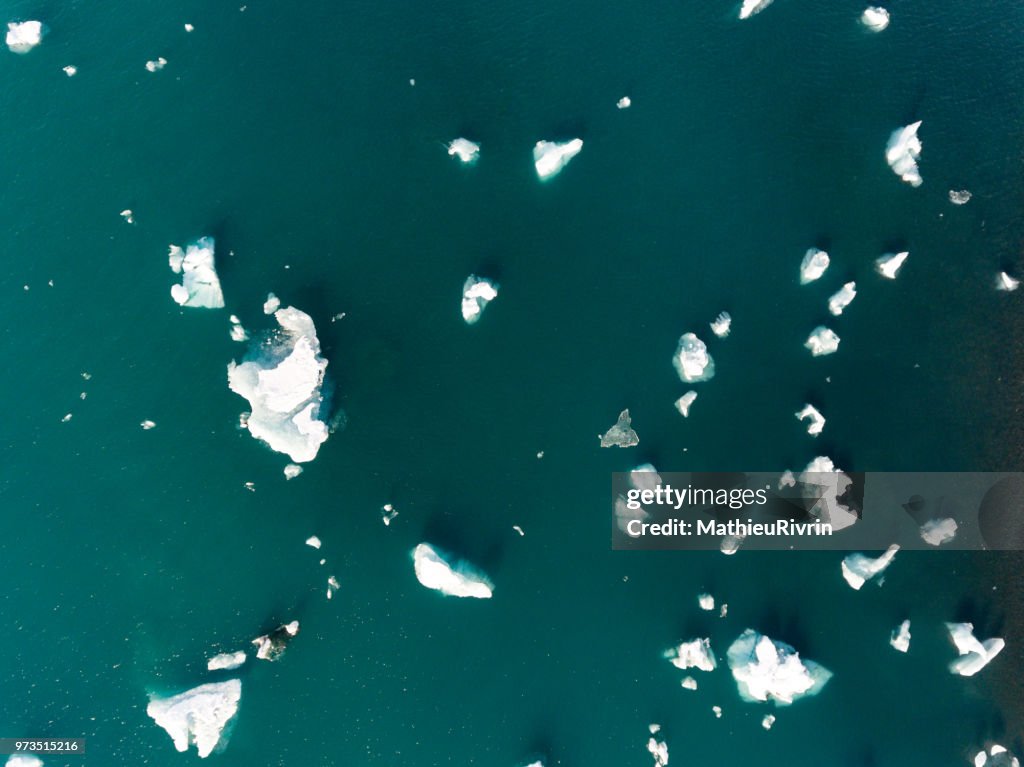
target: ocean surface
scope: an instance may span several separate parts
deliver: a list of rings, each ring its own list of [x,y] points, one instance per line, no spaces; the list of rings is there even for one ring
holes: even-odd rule
[[[996,292],[997,272],[1024,273],[1024,6],[1000,0],[964,3],[893,0],[890,29],[874,35],[858,24],[859,3],[782,0],[742,23],[735,2],[418,2],[23,0],[1,3],[3,21],[38,18],[49,28],[41,45],[22,57],[0,48],[0,329],[3,358],[0,458],[0,737],[86,737],[86,755],[46,759],[46,765],[195,765],[145,713],[149,698],[232,676],[207,673],[205,660],[294,618],[303,628],[281,661],[243,666],[241,706],[224,750],[208,760],[223,766],[511,767],[543,754],[547,767],[645,767],[649,723],[660,723],[673,765],[961,766],[993,738],[1021,750],[1020,555],[900,553],[883,582],[855,593],[840,578],[840,555],[611,551],[609,478],[648,460],[664,471],[797,470],[819,454],[850,470],[1020,470],[1022,292]],[[227,388],[226,365],[248,351],[228,337],[232,312],[257,339],[274,325],[261,309],[269,290],[313,317],[328,361],[332,414],[344,422],[300,477],[284,480],[286,460],[237,427],[247,403]],[[748,626],[787,642],[835,673],[821,694],[782,709],[740,701],[724,650]],[[167,246],[215,236],[225,310],[182,309],[171,301]],[[496,583],[493,600],[447,599],[417,584],[409,551],[424,539],[478,564]],[[1006,636],[1008,649],[976,678],[952,676],[944,620],[973,620],[980,636]],[[672,405],[685,390],[670,361],[684,331],[707,340],[717,368],[685,420]],[[710,636],[721,666],[689,692],[661,651],[691,636]],[[921,188],[901,183],[883,159],[891,131],[922,119]],[[538,183],[530,154],[535,141],[578,138],[585,148],[554,180]],[[471,272],[495,279],[501,292],[475,327],[460,318],[461,284]],[[641,442],[629,450],[601,450],[596,439],[628,407]],[[796,275],[804,251],[816,245],[833,255],[826,277],[801,288]],[[813,327],[827,322],[842,338],[838,354],[813,359],[802,344]],[[911,253],[896,282],[879,279],[873,260],[896,249]],[[459,135],[481,143],[480,162],[464,167],[444,150]],[[836,320],[825,301],[848,279],[858,282],[857,300]],[[829,419],[816,440],[792,415],[810,401]],[[889,632],[909,616],[914,640],[906,657],[888,647]],[[714,340],[706,324],[724,309],[734,317],[730,338]],[[696,608],[702,590],[729,604],[725,619]],[[949,189],[970,189],[968,205],[950,205]],[[400,511],[389,527],[380,520],[386,502]],[[328,602],[327,576],[342,586]]]

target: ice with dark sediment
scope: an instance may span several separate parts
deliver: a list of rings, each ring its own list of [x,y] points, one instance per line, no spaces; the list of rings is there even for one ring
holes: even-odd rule
[[[804,285],[817,280],[824,274],[830,263],[830,258],[828,252],[815,248],[810,248],[806,252],[801,262],[800,269],[800,284]]]
[[[987,666],[1005,647],[1005,641],[1001,638],[992,638],[982,641],[975,638],[973,623],[945,623],[951,639],[960,654],[958,658],[951,662],[949,668],[952,673],[964,676],[973,676]]]
[[[920,157],[922,145],[917,133],[923,121],[918,121],[894,131],[891,135],[886,147],[886,160],[894,173],[911,186],[916,187],[922,185],[922,180],[917,163]]]
[[[631,419],[628,408],[621,412],[616,423],[606,432],[599,437],[601,447],[615,447],[626,448],[634,446],[638,444],[639,440],[637,433],[631,428]]]
[[[215,269],[214,250],[215,246],[213,237],[203,237],[183,249],[176,245],[171,245],[169,251],[169,265],[173,272],[182,275],[182,283],[174,285],[171,289],[171,295],[174,301],[182,306],[206,308],[223,308],[224,300],[219,279]]]
[[[257,659],[273,662],[281,658],[291,641],[300,632],[300,623],[294,620],[286,624],[283,624],[271,632],[253,639],[251,643],[257,647],[256,655]]]
[[[428,543],[419,543],[412,553],[415,574],[419,582],[425,587],[449,596],[479,598],[483,599],[492,597],[493,585],[489,579],[472,566],[461,560],[452,561]]]
[[[535,146],[533,152],[535,167],[538,177],[543,181],[554,177],[580,152],[583,146],[583,141],[577,138],[567,142],[538,141]]]
[[[850,554],[843,559],[841,565],[841,571],[844,579],[853,589],[858,590],[868,581],[876,577],[889,567],[900,548],[896,543],[889,547],[885,553],[875,559],[860,553]]]
[[[802,660],[796,650],[788,644],[774,640],[751,629],[747,629],[730,646],[727,653],[728,663],[737,684],[740,695],[746,701],[772,701],[779,705],[787,705],[802,697],[814,695],[821,691],[832,675],[830,671],[814,661]]]
[[[673,358],[673,364],[681,380],[688,383],[704,381],[711,379],[716,371],[713,359],[707,350],[706,344],[693,333],[689,332],[680,337],[676,353]]]
[[[147,715],[170,735],[177,751],[183,752],[195,744],[199,758],[208,757],[222,743],[224,730],[237,713],[241,694],[241,682],[237,678],[221,682],[205,684],[167,698],[152,697],[146,709]]]
[[[878,258],[875,262],[876,271],[884,277],[888,279],[896,279],[897,275],[903,264],[909,255],[909,252],[888,253]]]

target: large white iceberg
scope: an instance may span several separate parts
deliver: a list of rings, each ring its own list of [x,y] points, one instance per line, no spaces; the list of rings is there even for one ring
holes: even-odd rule
[[[774,0],[744,0],[740,9],[739,16],[740,20],[745,19],[760,12],[769,6]]]
[[[981,642],[974,636],[972,623],[946,623],[951,639],[961,655],[949,665],[950,672],[964,676],[972,676],[981,670],[1005,648],[1005,641],[1001,638],[991,638]]]
[[[878,258],[875,263],[876,271],[884,277],[890,279],[896,279],[898,272],[909,255],[909,251],[892,254],[886,254]]]
[[[428,543],[419,543],[412,553],[416,577],[423,586],[451,596],[461,597],[490,598],[493,592],[493,584],[474,568],[461,560],[451,563]]]
[[[694,668],[709,672],[715,670],[717,663],[710,645],[710,638],[699,638],[681,644],[664,652],[664,656],[676,667],[683,670]]]
[[[498,296],[497,285],[485,278],[480,278],[471,274],[464,283],[461,310],[464,321],[468,324],[475,324],[480,318],[488,303]]]
[[[856,296],[856,283],[852,281],[843,285],[828,301],[828,307],[831,314],[835,316],[841,315],[846,307],[850,305]]]
[[[890,14],[884,7],[870,6],[863,11],[860,21],[863,25],[870,30],[876,32],[880,32],[886,29],[890,22]]]
[[[840,339],[836,333],[830,329],[823,326],[818,326],[812,331],[804,345],[808,349],[810,350],[813,356],[821,356],[831,354],[838,350]]]
[[[830,263],[830,258],[828,253],[822,250],[814,248],[807,250],[800,266],[800,281],[801,285],[807,284],[820,278],[827,269]]]
[[[708,352],[705,344],[693,333],[688,332],[681,336],[676,353],[673,358],[673,363],[682,381],[687,382],[695,382],[709,380],[714,376],[715,370],[714,361]]]
[[[464,138],[457,138],[448,144],[447,148],[449,156],[457,156],[463,163],[470,164],[474,162],[479,158],[480,146],[474,142]]]
[[[25,54],[41,42],[43,31],[43,26],[41,22],[34,20],[8,23],[8,29],[5,41],[9,49],[14,53]]]
[[[233,361],[228,367],[229,388],[248,400],[252,409],[246,425],[252,436],[265,442],[274,451],[287,454],[294,463],[311,462],[328,436],[328,428],[321,416],[323,401],[321,390],[328,361],[320,356],[320,347],[313,321],[307,314],[291,306],[274,312],[281,329],[270,342],[259,347],[260,357],[238,364]]]
[[[891,135],[886,148],[886,160],[894,172],[904,181],[915,187],[920,186],[922,182],[917,163],[922,149],[922,144],[916,133],[923,122],[918,121],[894,131]]]
[[[237,712],[241,694],[241,682],[237,678],[222,682],[206,684],[168,698],[152,698],[147,707],[147,714],[172,737],[176,751],[185,752],[191,744],[195,745],[200,758],[206,758],[220,743],[224,729]]]
[[[183,283],[171,287],[171,296],[176,303],[183,306],[209,308],[224,308],[224,301],[220,283],[214,265],[214,239],[210,237],[204,237],[187,246],[185,250],[176,245],[171,245],[169,252],[169,265],[174,272],[183,274]]]
[[[825,418],[816,408],[809,404],[805,404],[804,408],[794,415],[801,421],[809,418],[810,422],[807,427],[807,433],[813,436],[817,436],[821,433],[826,422]]]
[[[868,581],[882,573],[891,563],[900,548],[896,543],[889,547],[885,553],[877,558],[871,558],[859,553],[850,554],[842,560],[841,569],[843,577],[853,589],[858,590]]]
[[[802,697],[817,694],[832,676],[831,671],[812,661],[802,661],[794,648],[787,644],[773,640],[748,628],[730,646],[727,653],[728,663],[737,684],[741,697],[748,701],[765,701],[772,700],[779,705],[787,705]]]
[[[578,138],[564,143],[545,141],[538,141],[534,147],[533,154],[536,171],[540,179],[544,180],[554,177],[567,165],[569,161],[581,151],[584,142]]]

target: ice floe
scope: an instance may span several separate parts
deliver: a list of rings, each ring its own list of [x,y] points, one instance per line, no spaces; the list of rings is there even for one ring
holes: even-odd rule
[[[470,275],[466,280],[463,287],[461,310],[464,321],[468,324],[475,324],[480,318],[485,308],[498,294],[498,286],[488,279]]]
[[[804,408],[795,414],[796,418],[802,421],[809,418],[810,422],[807,427],[807,433],[813,436],[817,436],[821,433],[826,422],[825,418],[816,408],[809,404],[805,404]]]
[[[653,757],[655,767],[664,767],[668,764],[669,756],[667,744],[664,740],[660,740],[655,737],[660,731],[660,725],[652,724],[649,727],[650,737],[647,744],[647,750]]]
[[[771,4],[774,0],[743,0],[739,13],[740,20],[746,19],[762,11]]]
[[[922,144],[917,133],[923,121],[918,121],[894,131],[891,135],[886,147],[886,158],[887,162],[894,172],[904,181],[915,187],[920,186],[922,182],[917,163],[922,149]]]
[[[140,422],[140,427],[144,430],[150,430],[156,427],[157,424],[151,420],[147,419]]]
[[[481,598],[491,598],[493,591],[493,584],[481,573],[462,560],[451,562],[431,545],[426,543],[419,543],[412,553],[415,574],[419,582],[424,586],[450,596]]]
[[[896,279],[898,273],[910,253],[908,252],[884,254],[875,261],[876,271],[884,277],[890,279]]]
[[[145,65],[146,70],[150,72],[156,72],[163,69],[167,65],[167,60],[161,56],[156,59],[147,61]]]
[[[951,518],[929,520],[922,525],[919,530],[922,540],[933,546],[940,546],[953,540],[957,534],[958,526],[957,522]]]
[[[960,654],[959,658],[950,663],[949,669],[952,673],[964,676],[972,676],[980,671],[1005,648],[1005,641],[1001,638],[991,638],[980,642],[973,633],[974,628],[972,623],[946,623],[946,627],[955,646]]]
[[[464,138],[456,138],[447,145],[447,151],[450,156],[457,156],[461,162],[468,164],[475,162],[479,158],[480,146],[476,143]]]
[[[769,638],[751,629],[747,629],[730,646],[727,653],[729,666],[736,681],[740,695],[746,701],[773,701],[779,705],[787,705],[802,697],[817,694],[832,676],[831,672],[819,664],[809,660],[802,661],[795,649],[789,645]]]
[[[849,554],[842,560],[841,571],[844,579],[853,589],[858,590],[869,580],[881,574],[892,562],[900,547],[896,543],[889,547],[885,553],[874,559],[860,553]]]
[[[718,719],[722,718],[723,712],[722,708],[720,706],[714,705],[712,709],[714,716]]]
[[[1019,287],[1020,281],[1011,276],[1007,272],[1003,271],[997,275],[996,284],[997,290],[1005,291],[1009,292],[1014,291]]]
[[[714,376],[715,370],[714,362],[705,345],[694,333],[689,332],[681,336],[676,353],[673,358],[673,363],[681,380],[685,382],[696,382],[708,380]]]
[[[69,77],[74,77],[77,73],[77,67],[73,65],[68,65],[64,67],[63,66],[62,71]]]
[[[652,464],[648,463],[636,467],[630,473],[629,481],[633,488],[641,491],[646,490],[654,491],[661,484],[662,480],[655,467]]]
[[[616,104],[617,108],[621,110],[629,108],[631,105],[631,99],[627,96],[623,96]]]
[[[841,315],[854,299],[856,295],[856,283],[852,281],[846,283],[834,294],[830,298],[828,302],[828,308],[831,314],[835,316]]]
[[[732,317],[726,312],[721,312],[715,320],[710,325],[712,331],[718,338],[725,338],[730,334]]]
[[[893,648],[902,653],[907,653],[909,649],[911,639],[910,626],[910,620],[904,620],[897,629],[892,632],[890,639],[890,644]]]
[[[860,20],[863,25],[870,30],[876,32],[880,32],[886,29],[890,22],[890,14],[884,7],[869,6],[864,11],[861,16]]]
[[[813,356],[822,356],[834,353],[838,350],[840,339],[838,335],[830,329],[823,326],[818,326],[812,331],[804,345],[804,347],[810,350]]]
[[[564,143],[545,141],[538,141],[535,146],[533,152],[535,166],[538,177],[542,180],[546,180],[555,176],[567,165],[569,161],[581,151],[584,142],[578,138]]]
[[[328,361],[320,355],[320,346],[313,320],[301,310],[290,307],[274,312],[281,330],[268,342],[257,347],[258,357],[239,364],[233,361],[228,367],[229,388],[249,401],[252,411],[245,425],[254,438],[264,441],[272,450],[285,454],[295,463],[309,462],[315,458],[320,446],[328,438],[328,427],[321,415],[323,400],[321,390]]]
[[[1020,767],[1020,763],[1018,759],[1002,745],[994,744],[987,749],[983,749],[976,754],[973,760],[974,767]]]
[[[313,535],[308,538],[305,542],[306,545],[318,550],[322,547],[322,543],[321,539],[317,536]]]
[[[806,252],[801,262],[800,269],[800,284],[804,285],[817,280],[824,274],[830,263],[830,258],[828,252],[815,248],[810,248]]]
[[[680,685],[682,688],[690,690],[698,690],[698,684],[695,678],[691,676],[686,676],[681,680]]]
[[[690,408],[698,396],[697,392],[690,390],[676,400],[675,405],[676,408],[683,417],[688,417]]]
[[[207,662],[207,669],[210,671],[223,670],[232,670],[242,666],[248,657],[244,651],[239,651],[232,653],[220,653],[210,658]]]
[[[269,292],[262,308],[265,315],[273,315],[280,307],[281,301],[273,292]]]
[[[147,707],[147,715],[170,735],[177,751],[184,752],[194,743],[200,758],[208,757],[221,742],[224,729],[237,713],[241,692],[241,682],[237,678],[221,682],[205,684],[167,698],[152,698]]]
[[[963,205],[970,201],[973,195],[969,190],[950,190],[948,196],[951,203],[957,205]]]
[[[135,222],[133,211],[130,209],[124,209],[119,214],[126,223],[130,224],[134,224]]]
[[[171,296],[176,303],[183,306],[205,308],[224,308],[224,300],[219,279],[215,270],[214,241],[213,237],[202,237],[194,243],[187,245],[184,250],[175,244],[169,247],[169,265],[174,273],[183,275],[182,284],[176,284],[171,289]]]
[[[23,754],[12,754],[5,763],[4,767],[43,767],[43,761],[36,756]]]
[[[184,26],[184,30],[189,33],[193,32],[195,27],[190,23],[185,23]]]
[[[44,32],[42,23],[35,20],[8,23],[8,28],[5,41],[9,49],[14,53],[23,54],[28,52],[40,43]]]
[[[702,611],[711,611],[715,609],[715,600],[713,596],[707,593],[703,593],[698,596],[698,605]]]
[[[249,335],[245,328],[242,325],[240,320],[237,316],[232,314],[229,318],[230,326],[229,337],[236,342],[244,342],[249,339]]]
[[[268,634],[253,639],[251,643],[257,647],[256,658],[272,662],[279,660],[292,640],[300,632],[300,625],[298,621],[293,621],[283,624]]]
[[[385,526],[389,526],[392,521],[400,514],[394,509],[393,505],[389,503],[382,506],[381,511],[382,521]]]
[[[717,665],[716,660],[710,645],[710,638],[697,638],[665,651],[664,656],[676,667],[683,670],[694,668],[704,671],[713,671]]]
[[[616,423],[604,434],[599,437],[601,447],[615,447],[626,448],[634,446],[638,444],[639,440],[638,436],[631,426],[631,419],[628,408],[621,412]]]
[[[286,480],[290,480],[300,475],[303,471],[303,467],[294,463],[289,463],[284,467],[283,472]]]

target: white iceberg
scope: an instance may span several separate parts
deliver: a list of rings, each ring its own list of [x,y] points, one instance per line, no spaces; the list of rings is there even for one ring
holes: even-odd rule
[[[815,247],[807,250],[800,266],[800,284],[803,285],[815,281],[821,277],[827,269],[830,263],[830,258],[828,253]]]
[[[972,676],[981,670],[1005,648],[1005,641],[1001,638],[992,638],[981,642],[974,636],[972,623],[946,623],[946,627],[955,646],[961,655],[949,665],[950,672],[964,676]]]
[[[1020,767],[1020,763],[1018,759],[1002,745],[994,744],[986,750],[979,751],[975,756],[973,760],[974,767]]]
[[[690,408],[693,403],[697,398],[698,395],[696,391],[690,391],[687,392],[675,401],[675,407],[683,417],[688,417]]]
[[[40,43],[44,32],[42,23],[34,20],[8,23],[8,29],[5,42],[10,50],[15,53],[23,54],[28,52]]]
[[[911,639],[910,628],[910,620],[904,620],[897,629],[892,632],[890,639],[890,643],[893,648],[902,653],[907,653],[909,649]]]
[[[820,412],[810,404],[805,404],[804,408],[794,415],[801,421],[809,418],[810,422],[807,427],[807,433],[813,436],[817,436],[821,433],[826,422],[826,420]]]
[[[892,544],[884,554],[874,559],[859,553],[850,554],[843,559],[841,565],[841,571],[844,579],[854,590],[858,590],[868,581],[880,574],[890,565],[900,548],[898,544]]]
[[[950,190],[948,196],[951,203],[955,205],[963,205],[970,201],[973,195],[969,190]]]
[[[933,546],[940,546],[953,540],[957,534],[958,526],[957,522],[951,518],[929,520],[922,525],[919,530],[921,538],[927,543]]]
[[[656,469],[652,464],[648,463],[636,467],[630,473],[629,481],[632,487],[639,490],[646,490],[655,491],[662,482],[661,478]]]
[[[916,133],[923,122],[921,120],[894,131],[891,135],[886,147],[886,160],[894,172],[904,181],[915,187],[921,186],[922,181],[917,164],[922,148],[922,144]]]
[[[265,315],[273,315],[280,307],[280,300],[273,292],[269,292],[262,308]]]
[[[456,156],[464,163],[469,164],[473,163],[479,158],[480,146],[476,143],[464,138],[456,138],[447,145],[447,151],[450,156]]]
[[[43,761],[36,756],[32,755],[18,754],[12,754],[5,763],[5,767],[43,767]]]
[[[232,670],[237,668],[245,663],[247,656],[244,650],[232,653],[220,653],[210,658],[207,662],[207,669],[210,671],[223,670]]]
[[[875,263],[876,271],[884,277],[890,279],[896,279],[898,272],[909,255],[909,251],[892,254],[885,254],[877,259]]]
[[[470,275],[464,283],[461,307],[463,319],[468,324],[475,324],[480,318],[488,303],[498,296],[498,287],[488,279]]]
[[[681,644],[664,652],[664,656],[676,667],[683,670],[694,668],[709,672],[714,670],[717,665],[715,657],[710,646],[710,638],[698,638]]]
[[[564,143],[545,141],[538,141],[534,147],[533,154],[536,171],[540,180],[546,180],[555,176],[567,165],[569,161],[581,151],[584,142],[578,138]]]
[[[810,350],[813,356],[823,356],[836,352],[840,343],[840,339],[836,333],[830,329],[823,326],[818,326],[812,331],[804,345],[808,349]]]
[[[170,735],[177,751],[185,752],[191,744],[195,745],[200,758],[208,757],[221,742],[223,730],[237,713],[241,692],[241,682],[236,678],[224,682],[205,684],[168,698],[152,698],[147,707],[147,714]]]
[[[997,290],[1010,292],[1014,291],[1019,287],[1020,281],[1012,277],[1007,272],[1003,271],[997,275],[996,286]]]
[[[698,684],[695,678],[691,676],[686,676],[681,680],[680,684],[682,688],[690,690],[698,690]]]
[[[64,67],[63,66],[62,71],[69,77],[74,77],[77,73],[77,67],[73,65],[68,65]]]
[[[856,283],[852,281],[844,284],[828,301],[828,308],[831,314],[835,316],[841,315],[854,299],[856,295]]]
[[[163,69],[167,65],[167,60],[161,56],[156,59],[147,61],[145,65],[146,70],[150,72],[156,72]]]
[[[677,350],[673,359],[673,363],[681,380],[685,382],[696,382],[708,380],[714,376],[715,370],[714,361],[708,352],[705,344],[693,333],[688,332],[681,336]]]
[[[776,720],[776,716],[772,714],[768,714],[763,717],[762,722],[762,727],[766,730],[770,730],[774,724]]]
[[[638,444],[639,440],[638,436],[631,426],[631,419],[628,408],[621,412],[616,423],[604,434],[599,436],[601,447],[615,447],[626,448],[634,446]]]
[[[787,705],[802,697],[817,694],[832,676],[831,671],[812,661],[802,661],[794,648],[787,644],[775,641],[748,628],[730,646],[727,653],[729,666],[736,681],[740,695],[746,701],[765,701],[772,700],[779,705]]]
[[[306,545],[318,550],[322,547],[322,543],[321,539],[318,536],[314,535],[308,538],[305,542]]]
[[[726,337],[729,335],[731,328],[731,316],[726,312],[722,312],[718,316],[710,325],[712,331],[717,337],[722,338]]]
[[[654,737],[660,730],[660,725],[653,724],[648,727],[651,734],[647,744],[647,750],[653,756],[655,767],[665,767],[668,763],[669,757],[667,743]]]
[[[416,578],[423,586],[440,592],[446,595],[459,597],[490,598],[493,592],[493,584],[473,567],[460,560],[452,564],[428,543],[419,543],[412,553]]]
[[[300,623],[294,620],[289,623],[283,624],[268,634],[253,639],[251,643],[257,647],[256,655],[257,659],[273,662],[279,660],[284,653],[292,639],[300,632]]]
[[[300,475],[303,471],[303,467],[294,463],[289,463],[284,467],[283,472],[286,480],[290,480]]]
[[[708,611],[714,610],[715,606],[715,600],[713,596],[706,593],[698,595],[698,604],[701,610]]]
[[[171,245],[169,251],[169,266],[175,274],[183,274],[183,283],[171,287],[171,296],[176,303],[183,306],[207,308],[224,308],[224,300],[219,280],[214,265],[214,239],[210,237],[203,237],[182,250],[178,245]]]
[[[260,357],[238,364],[233,362],[228,365],[228,380],[230,389],[248,400],[253,411],[245,424],[253,437],[263,441],[274,451],[285,454],[295,463],[311,462],[328,436],[328,428],[320,413],[323,402],[321,390],[328,361],[320,356],[320,346],[312,319],[298,309],[289,306],[274,313],[281,330],[270,343],[259,346]]]
[[[631,99],[627,96],[620,99],[616,104],[617,108],[621,110],[629,108],[631,105]]]
[[[880,32],[886,29],[890,22],[890,14],[884,7],[869,6],[863,12],[860,20],[863,25],[870,30],[876,32]]]
[[[834,532],[855,524],[859,518],[854,510],[839,501],[846,493],[852,484],[851,478],[835,466],[832,460],[826,456],[818,456],[796,477],[787,471],[780,480],[779,488],[786,486],[795,486],[797,478],[802,488],[813,490],[813,496],[819,499],[810,510],[831,526]]]
[[[740,20],[746,19],[762,11],[771,4],[774,0],[743,0],[739,13]]]
[[[245,328],[243,327],[239,318],[235,315],[230,315],[229,319],[231,326],[229,334],[231,339],[236,342],[244,342],[249,339],[249,335]]]

